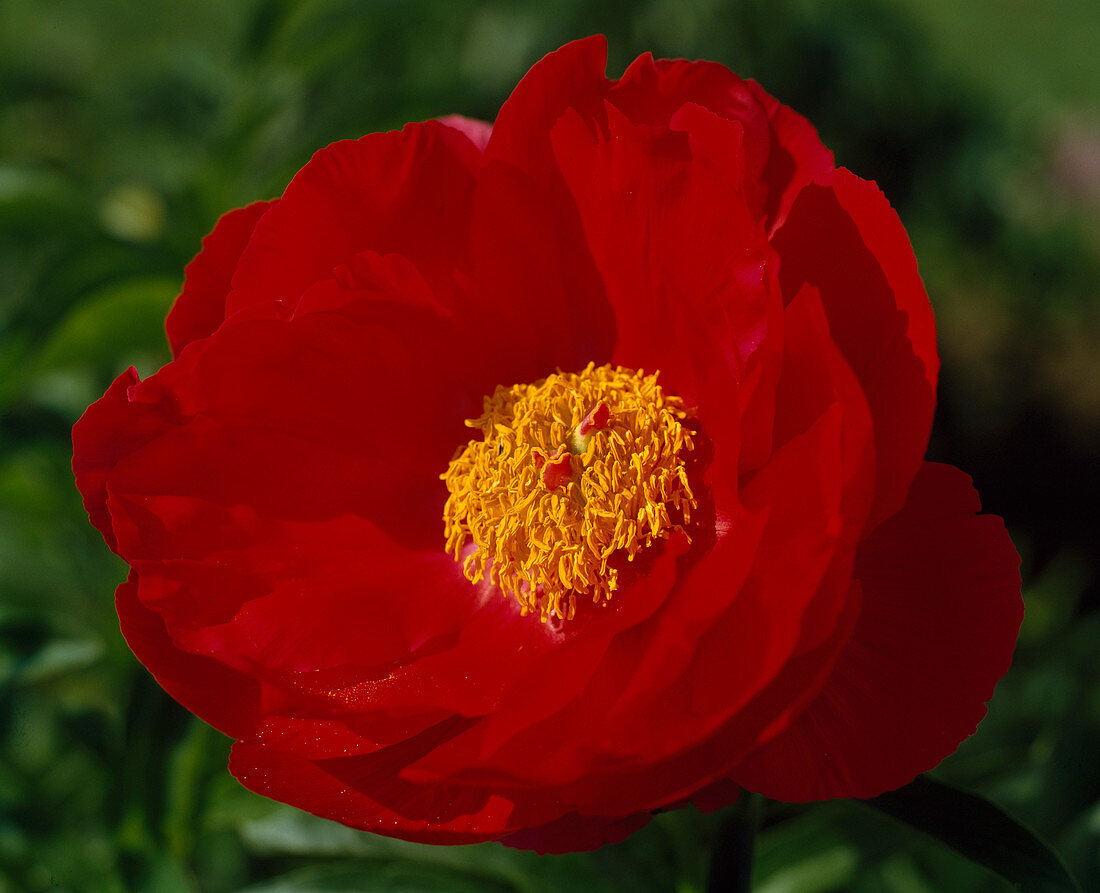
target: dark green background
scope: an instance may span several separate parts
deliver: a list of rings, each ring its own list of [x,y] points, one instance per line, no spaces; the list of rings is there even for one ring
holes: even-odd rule
[[[492,846],[436,850],[371,838],[245,793],[224,770],[228,742],[167,700],[128,652],[118,632],[110,596],[125,572],[86,521],[71,481],[69,429],[85,406],[131,362],[147,375],[168,358],[161,324],[189,259],[221,211],[277,193],[314,150],[330,141],[454,111],[489,119],[530,63],[568,39],[599,31],[609,35],[612,75],[642,51],[723,61],[811,118],[840,163],[882,184],[909,229],[939,321],[944,375],[931,455],[972,472],[988,509],[1004,516],[1023,556],[1028,610],[1016,659],[978,733],[939,769],[938,776],[985,793],[1056,845],[1087,888],[1100,889],[1100,590],[1097,576],[1100,483],[1100,7],[1092,0],[774,2],[363,2],[268,0],[0,0],[0,890],[282,891],[393,890],[702,890],[707,849],[720,819],[688,811],[664,815],[625,844],[592,855],[542,859]],[[1003,884],[951,853],[854,803],[806,809],[771,805],[758,841],[757,889],[764,892],[1002,890]]]

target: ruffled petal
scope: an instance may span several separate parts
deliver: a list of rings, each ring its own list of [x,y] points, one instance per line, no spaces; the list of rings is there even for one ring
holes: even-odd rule
[[[582,603],[575,618],[557,630],[523,617],[517,630],[478,630],[472,642],[484,637],[485,649],[496,649],[492,636],[503,634],[513,637],[518,630],[551,637],[540,651],[529,642],[512,638],[507,659],[492,658],[507,686],[495,708],[480,723],[431,751],[406,770],[408,777],[425,782],[438,782],[450,778],[462,778],[468,783],[508,784],[520,778],[526,786],[534,779],[543,784],[571,782],[585,769],[585,761],[570,763],[578,751],[588,754],[603,730],[591,722],[591,698],[620,688],[630,680],[625,667],[608,653],[622,637],[647,636],[646,621],[666,600],[670,588],[675,584],[679,561],[687,547],[682,538],[674,538],[642,560],[647,564],[633,583],[616,592],[616,597],[606,609],[587,610]],[[506,596],[494,591],[492,603],[507,603]]]
[[[803,187],[818,177],[828,175],[834,168],[833,153],[822,144],[815,129],[809,121],[771,96],[757,82],[749,80],[746,85],[766,114],[771,131],[770,148],[760,176],[767,197],[765,204],[769,233],[774,233],[785,221],[791,206]]]
[[[379,281],[411,288],[405,303],[363,299],[342,303],[347,291],[311,288],[294,317],[237,319],[144,382],[122,379],[78,430],[77,463],[90,505],[121,554],[143,573],[143,603],[159,613],[179,647],[255,674],[283,692],[280,710],[293,701],[312,716],[359,710],[365,715],[437,706],[473,716],[491,711],[508,687],[552,650],[557,663],[547,671],[561,685],[590,673],[592,663],[556,645],[583,635],[595,661],[611,636],[655,610],[675,578],[673,554],[635,588],[624,610],[603,612],[589,625],[579,618],[564,633],[520,616],[515,600],[465,581],[459,564],[441,550],[444,489],[438,477],[467,431],[461,419],[476,414],[477,395],[462,383],[465,371],[455,354],[465,349],[445,323],[412,300],[417,282],[375,256],[369,268]],[[105,424],[119,435],[106,452],[96,445]]]
[[[98,529],[111,549],[117,552],[118,548],[107,505],[106,476],[119,460],[157,438],[163,429],[164,419],[160,412],[146,407],[132,405],[132,389],[139,381],[136,369],[132,366],[118,377],[99,400],[90,405],[73,427],[73,468],[75,481],[92,524]]]
[[[607,106],[608,130],[570,110],[556,125],[552,135],[556,156],[579,212],[589,246],[617,320],[617,340],[612,360],[627,367],[661,369],[663,386],[697,408],[708,437],[723,448],[714,457],[708,476],[733,484],[737,473],[740,441],[739,388],[749,358],[767,335],[770,248],[744,203],[739,186],[721,166],[693,156],[691,138],[683,132],[658,131],[632,123],[612,106]],[[737,134],[725,154],[738,157]]]
[[[551,129],[565,111],[572,108],[597,116],[602,114],[603,100],[610,83],[605,74],[607,51],[606,39],[601,35],[572,42],[545,56],[528,71],[502,106],[494,124],[492,136],[486,150],[486,159],[500,161],[535,179],[554,178],[555,164],[550,139]]]
[[[489,161],[480,176],[471,223],[472,274],[464,304],[464,319],[472,331],[471,343],[479,348],[468,352],[467,366],[484,368],[479,377],[489,394],[495,386],[540,380],[556,369],[579,371],[592,361],[602,364],[609,359],[615,340],[615,321],[604,292],[603,284],[590,256],[575,212],[564,189],[498,161]]]
[[[258,319],[226,326],[145,382],[123,378],[77,430],[77,466],[91,509],[123,556],[142,572],[144,602],[161,614],[174,640],[194,653],[207,654],[336,710],[367,701],[376,709],[433,703],[423,686],[434,685],[440,703],[474,714],[490,709],[502,686],[553,641],[546,627],[519,617],[517,603],[468,584],[458,564],[442,550],[442,508],[446,493],[438,477],[466,433],[462,419],[476,413],[476,404],[448,363],[454,340],[414,306],[361,302],[336,309],[303,313],[290,320]],[[106,451],[97,432],[109,422],[118,436]]]
[[[204,656],[192,654],[182,650],[168,636],[162,618],[143,604],[138,597],[139,579],[132,570],[128,579],[116,591],[116,606],[123,636],[134,654],[153,675],[168,694],[189,710],[222,732],[233,737],[241,737],[251,734],[259,721],[262,697],[261,685],[258,680]]]
[[[342,765],[322,764],[282,750],[276,750],[251,741],[239,741],[233,746],[229,767],[233,775],[249,790],[349,826],[414,842],[451,845],[474,843],[496,839],[523,826],[514,821],[515,804],[506,797],[482,788],[433,787],[423,788],[402,783],[397,775],[398,766],[370,767],[386,783],[385,804],[367,795],[360,788],[362,781],[354,776],[356,767],[366,758],[348,757]]]
[[[602,97],[609,82],[604,75],[606,43],[601,36],[571,43],[539,61],[517,86],[498,114],[480,175],[471,224],[472,268],[470,295],[465,306],[475,329],[492,340],[494,360],[500,374],[512,377],[494,381],[492,385],[538,380],[557,368],[577,372],[589,362],[606,363],[615,343],[616,323],[588,247],[572,197],[554,160],[550,132],[561,114],[575,105],[602,113]]]
[[[250,505],[261,511],[303,519],[353,513],[370,518],[400,538],[438,549],[441,512],[446,492],[439,478],[456,448],[468,435],[462,419],[476,415],[482,395],[466,382],[459,356],[463,348],[451,325],[426,309],[392,301],[368,300],[288,318],[238,320],[131,390],[132,414],[159,411],[162,425],[155,451],[144,458],[143,486],[172,486],[223,504]]]
[[[721,747],[705,749],[718,774],[755,745],[768,727],[810,698],[852,627],[842,618],[854,545],[869,503],[874,472],[869,415],[856,379],[831,341],[817,294],[810,290],[787,308],[790,336],[780,392],[797,405],[781,415],[778,432],[785,449],[744,489],[755,510],[746,512],[729,494],[722,495],[723,516],[704,522],[719,529],[716,543],[703,538],[676,563],[677,583],[646,625],[623,631],[603,650],[561,662],[562,669],[587,666],[587,675],[547,671],[554,663],[535,664],[527,678],[518,681],[492,717],[422,760],[415,770],[436,779],[471,771],[568,787],[565,802],[594,811],[598,793],[629,811],[660,805],[697,787],[705,763],[697,758],[673,771],[622,773],[676,758],[679,751],[697,748],[729,722]],[[626,589],[615,601],[631,604],[637,593]],[[788,557],[793,552],[814,558],[792,565]],[[750,704],[751,720],[730,720]],[[607,781],[612,756],[618,779]],[[604,718],[597,726],[587,720],[595,714]]]
[[[286,189],[281,199],[258,223],[237,266],[227,304],[230,315],[250,305],[280,299],[293,307],[308,286],[330,277],[364,251],[407,256],[441,297],[453,291],[454,270],[463,266],[468,240],[470,205],[482,154],[466,135],[453,127],[432,121],[407,125],[403,131],[371,134],[358,140],[337,142],[317,152]]]
[[[742,542],[733,530],[694,571],[682,574],[680,598],[690,601],[708,597],[726,607],[700,634],[683,669],[674,658],[685,656],[661,646],[656,652],[681,672],[651,679],[649,690],[626,687],[634,697],[603,706],[598,714],[605,717],[601,748],[629,754],[633,760],[662,759],[709,737],[772,682],[790,662],[804,635],[820,641],[833,626],[844,593],[835,592],[836,582],[822,588],[838,547],[843,486],[840,467],[841,413],[831,409],[808,432],[792,440],[744,494],[746,506],[753,512],[767,512],[769,521],[753,551],[754,560],[743,582],[735,553]],[[736,749],[751,747],[763,727],[774,717],[761,714],[740,724],[741,738]],[[831,611],[820,610],[814,625],[807,618],[817,598],[832,603]],[[806,666],[794,686],[796,691],[814,677],[819,668]],[[770,702],[775,713],[787,706],[785,697],[773,697]],[[623,658],[611,666],[638,666]],[[788,560],[791,554],[803,556],[796,566]],[[756,502],[763,493],[769,493],[765,502]]]
[[[533,828],[547,827],[547,845],[566,845],[564,836],[571,826],[582,838],[578,844],[596,846],[595,836],[630,833],[613,818],[606,825],[600,818],[567,817],[568,807],[556,798],[539,791],[503,785],[462,784],[449,780],[421,784],[408,778],[405,767],[449,739],[476,725],[477,720],[452,715],[395,744],[371,752],[311,759],[291,751],[269,747],[260,738],[236,742],[231,755],[230,771],[249,789],[350,826],[408,840],[427,843],[460,844],[491,840]]]
[[[867,525],[869,529],[899,509],[923,458],[932,421],[938,365],[932,310],[920,279],[912,249],[899,219],[877,187],[840,169],[802,190],[773,242],[780,255],[780,280],[785,300],[791,300],[807,283],[819,289],[833,338],[860,380],[874,419],[877,474],[876,501]]]
[[[798,191],[815,177],[830,172],[834,167],[832,153],[822,145],[813,127],[805,119],[767,94],[753,81],[744,81],[724,66],[706,61],[656,60],[648,53],[636,59],[609,92],[609,99],[635,122],[657,127],[666,126],[686,104],[698,105],[725,121],[737,122],[744,133],[746,197],[755,216],[764,220],[769,233],[780,224]]]
[[[221,325],[226,315],[226,298],[230,290],[230,283],[238,262],[259,220],[277,202],[273,201],[260,201],[243,208],[231,211],[221,217],[210,234],[203,239],[203,248],[186,268],[184,287],[169,313],[165,325],[170,346],[174,357],[189,343],[209,335]]]
[[[733,723],[722,749],[702,746],[777,676],[799,641],[799,618],[813,599],[832,558],[840,484],[822,482],[807,456],[840,436],[839,414],[830,413],[819,425],[791,443],[771,474],[787,482],[791,498],[805,516],[812,491],[814,521],[792,542],[788,527],[793,520],[785,504],[775,510],[788,520],[776,525],[753,570],[760,577],[740,585],[741,571],[732,560],[741,541],[737,528],[727,532],[726,547],[709,555],[689,574],[681,567],[679,585],[649,624],[625,630],[610,642],[584,680],[570,680],[554,692],[559,676],[545,674],[554,712],[547,712],[543,693],[517,686],[514,695],[481,724],[428,754],[411,770],[430,772],[429,778],[466,777],[470,782],[511,779],[561,790],[560,799],[585,813],[597,812],[602,804],[616,803],[616,811],[636,812],[689,796],[709,769],[715,778],[755,745],[758,735],[788,703],[775,697],[747,723]],[[798,691],[821,672],[820,664],[809,661],[786,686]],[[786,559],[790,549],[800,549],[811,558],[794,567]],[[679,760],[681,754],[700,746],[707,759]],[[783,570],[780,588],[772,589],[768,578]],[[651,683],[648,689],[633,685],[636,675]],[[659,622],[667,609],[674,621],[667,626]],[[770,595],[777,590],[786,593],[782,601]],[[708,624],[706,609],[719,617]],[[534,670],[555,666],[549,659]],[[675,772],[661,762],[676,761]]]
[[[950,466],[925,463],[916,477],[904,509],[883,524],[861,545],[854,576],[863,590],[863,607],[853,634],[820,694],[786,731],[746,759],[731,776],[738,784],[776,799],[793,802],[830,798],[870,797],[898,787],[939,763],[975,730],[996,683],[1009,666],[1023,611],[1018,557],[999,517],[976,514],[981,506],[967,476]]]

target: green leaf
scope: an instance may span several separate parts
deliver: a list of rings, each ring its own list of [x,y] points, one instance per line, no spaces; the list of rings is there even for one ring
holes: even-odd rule
[[[53,333],[38,357],[38,368],[43,369],[69,366],[75,364],[100,364],[117,365],[119,354],[137,348],[161,353],[167,359],[167,346],[163,320],[181,286],[178,277],[144,276],[111,283],[93,292],[68,314]]]
[[[26,368],[24,385],[30,387],[32,400],[36,403],[78,415],[91,399],[98,397],[99,377],[112,377],[128,365],[136,365],[143,376],[155,371],[169,356],[164,328],[165,317],[179,289],[178,277],[142,276],[115,282],[93,291],[63,319],[40,350],[32,366]]]
[[[359,831],[286,807],[281,807],[265,817],[241,823],[239,830],[244,847],[252,856],[261,858],[286,857],[340,860],[340,864],[391,865],[452,877],[477,879],[489,891],[497,888],[525,893],[553,893],[565,889],[590,893],[612,893],[623,890],[651,893],[673,889],[671,845],[660,827],[649,826],[626,841],[594,852],[541,857],[532,852],[514,850],[495,843],[460,846],[436,846],[412,843]],[[370,889],[390,890],[372,877]],[[279,879],[280,884],[300,883],[295,877]],[[456,889],[446,883],[430,889]],[[301,888],[287,885],[287,891]],[[344,883],[338,875],[334,883]]]
[[[90,639],[73,640],[69,639],[56,639],[43,646],[21,669],[21,682],[31,684],[51,680],[62,675],[85,670],[102,659],[106,651],[102,642]]]
[[[168,761],[168,771],[165,779],[164,830],[170,852],[183,859],[192,853],[199,829],[202,801],[206,793],[206,781],[214,773],[223,774],[229,742],[218,732],[201,720],[193,719],[186,734],[176,745]]]
[[[754,858],[754,890],[758,893],[822,893],[850,888],[858,871],[861,854],[843,827],[835,807],[823,805],[772,823],[758,834]]]
[[[905,787],[864,802],[870,806],[936,839],[965,857],[997,874],[1018,889],[1036,893],[1079,893],[1079,887],[1060,859],[1046,844],[995,805],[979,796],[922,776]]]
[[[163,321],[179,289],[178,277],[143,276],[117,281],[93,291],[68,312],[37,351],[28,337],[0,338],[0,411],[22,401],[66,415],[73,421],[102,393],[104,386],[127,366],[134,365],[143,378],[170,359]]]
[[[486,844],[457,847],[443,847],[412,843],[360,831],[283,806],[265,817],[241,823],[239,830],[246,851],[259,856],[293,856],[314,859],[337,859],[349,857],[361,860],[376,860],[380,863],[401,863],[458,875],[478,877],[510,887],[517,876],[511,852],[497,845]]]
[[[475,877],[469,877],[428,866],[406,863],[378,864],[346,862],[341,864],[306,867],[247,888],[243,893],[356,893],[367,890],[377,893],[433,893],[444,890],[454,893],[506,893],[514,888]]]
[[[824,893],[848,888],[856,873],[859,863],[859,854],[853,846],[834,848],[813,857],[793,860],[789,866],[773,874],[755,888],[757,893]]]

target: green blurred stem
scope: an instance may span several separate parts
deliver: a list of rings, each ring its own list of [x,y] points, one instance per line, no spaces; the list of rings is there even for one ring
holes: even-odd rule
[[[763,797],[746,791],[720,824],[711,856],[707,882],[707,893],[746,893],[751,890],[755,839],[763,811]]]

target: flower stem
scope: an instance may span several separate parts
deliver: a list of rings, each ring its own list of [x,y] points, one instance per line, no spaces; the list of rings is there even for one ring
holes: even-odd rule
[[[745,792],[720,823],[711,856],[707,882],[707,893],[748,893],[752,887],[752,874],[755,839],[762,812],[763,801],[759,795]]]

